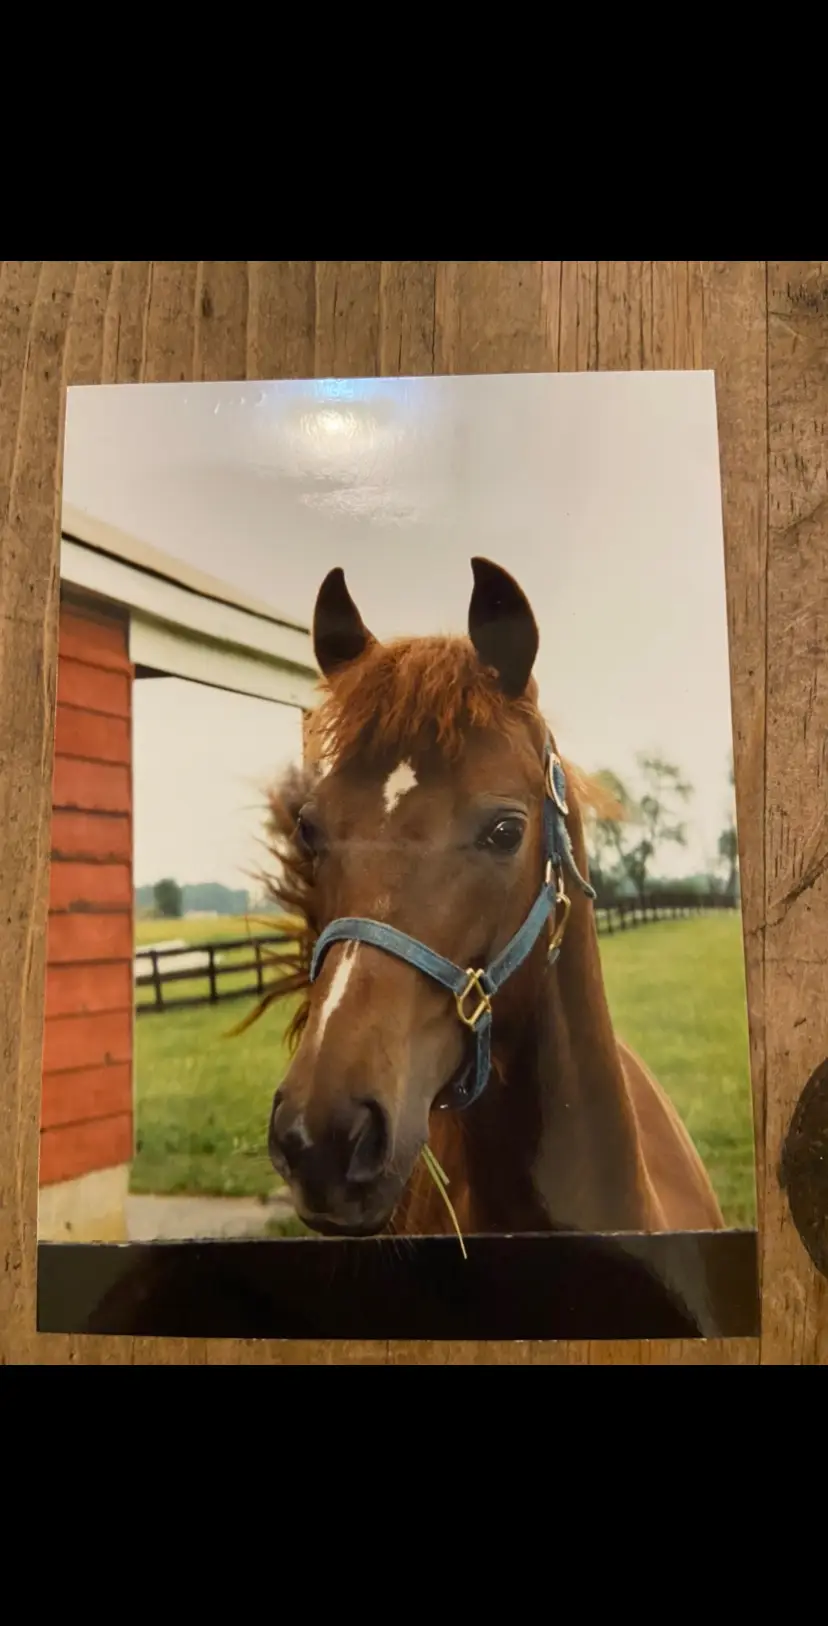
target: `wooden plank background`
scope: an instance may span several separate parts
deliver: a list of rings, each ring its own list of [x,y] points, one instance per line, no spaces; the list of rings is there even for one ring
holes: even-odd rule
[[[0,1207],[0,1350],[7,1363],[173,1363],[419,1363],[828,1363],[828,1288],[802,1244],[776,1173],[784,1136],[805,1083],[828,1055],[828,801],[828,667],[828,262],[0,262]],[[709,367],[716,371],[722,448],[736,755],[762,1235],[763,1333],[761,1341],[569,1345],[329,1345],[41,1338],[34,1333],[36,1166],[43,1018],[51,772],[56,710],[57,552],[65,384],[422,373]]]

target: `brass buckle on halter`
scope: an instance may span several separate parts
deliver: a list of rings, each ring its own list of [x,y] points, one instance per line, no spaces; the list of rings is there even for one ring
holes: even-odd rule
[[[558,791],[553,770],[556,764],[563,771],[563,766],[560,759],[556,753],[550,752],[546,769],[546,787],[558,810],[564,816],[568,816],[569,812],[568,804],[561,797]]]
[[[563,905],[563,914],[557,923],[549,945],[548,958],[552,957],[560,947],[565,933],[571,908],[571,901],[565,890],[563,874],[559,869],[556,875],[556,901],[555,912],[557,916],[558,905]],[[547,866],[547,873],[546,877],[547,885],[551,883],[554,868],[550,860]]]
[[[491,999],[482,986],[480,979],[484,973],[470,968],[467,971],[468,982],[460,994],[455,994],[457,1012],[460,1019],[468,1028],[474,1030],[478,1022],[483,1015],[491,1013]],[[478,994],[480,1002],[472,1015],[468,1015],[464,1008],[466,1001],[474,991]]]

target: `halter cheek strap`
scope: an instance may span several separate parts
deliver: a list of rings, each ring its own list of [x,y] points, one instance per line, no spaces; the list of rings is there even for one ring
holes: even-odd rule
[[[485,968],[465,970],[396,928],[366,918],[341,918],[328,925],[316,942],[310,972],[310,982],[316,981],[326,950],[337,941],[358,941],[392,954],[439,982],[454,995],[458,1017],[474,1036],[476,1043],[475,1066],[455,1088],[452,1105],[463,1110],[476,1101],[488,1083],[491,1061],[492,998],[528,957],[550,916],[562,910],[549,946],[548,963],[553,964],[559,955],[571,905],[565,889],[564,869],[591,901],[597,894],[578,872],[566,823],[566,784],[562,764],[548,741],[545,756],[544,842],[545,870],[542,888],[526,920],[499,955]]]

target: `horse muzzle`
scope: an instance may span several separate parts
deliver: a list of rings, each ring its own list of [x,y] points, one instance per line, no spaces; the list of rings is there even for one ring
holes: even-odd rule
[[[340,1101],[322,1129],[312,1132],[303,1113],[280,1092],[275,1096],[267,1141],[271,1162],[290,1188],[301,1221],[322,1235],[374,1235],[385,1229],[402,1192],[402,1182],[392,1168],[393,1133],[387,1109],[374,1098]]]

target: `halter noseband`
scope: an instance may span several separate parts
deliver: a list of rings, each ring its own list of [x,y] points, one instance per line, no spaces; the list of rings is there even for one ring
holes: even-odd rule
[[[473,1033],[476,1041],[476,1060],[473,1081],[467,1072],[454,1089],[453,1101],[445,1103],[462,1111],[479,1098],[488,1081],[491,1063],[492,997],[527,958],[550,916],[563,909],[549,945],[548,964],[554,964],[559,955],[571,905],[565,890],[563,871],[566,867],[587,898],[594,900],[597,894],[578,872],[566,823],[566,784],[562,764],[547,740],[544,764],[545,774],[544,829],[545,873],[541,891],[524,923],[503,950],[485,969],[463,969],[417,940],[392,927],[369,919],[347,917],[334,921],[321,934],[314,948],[309,981],[315,982],[325,953],[335,941],[359,941],[391,953],[436,980],[453,993],[460,1021]]]

